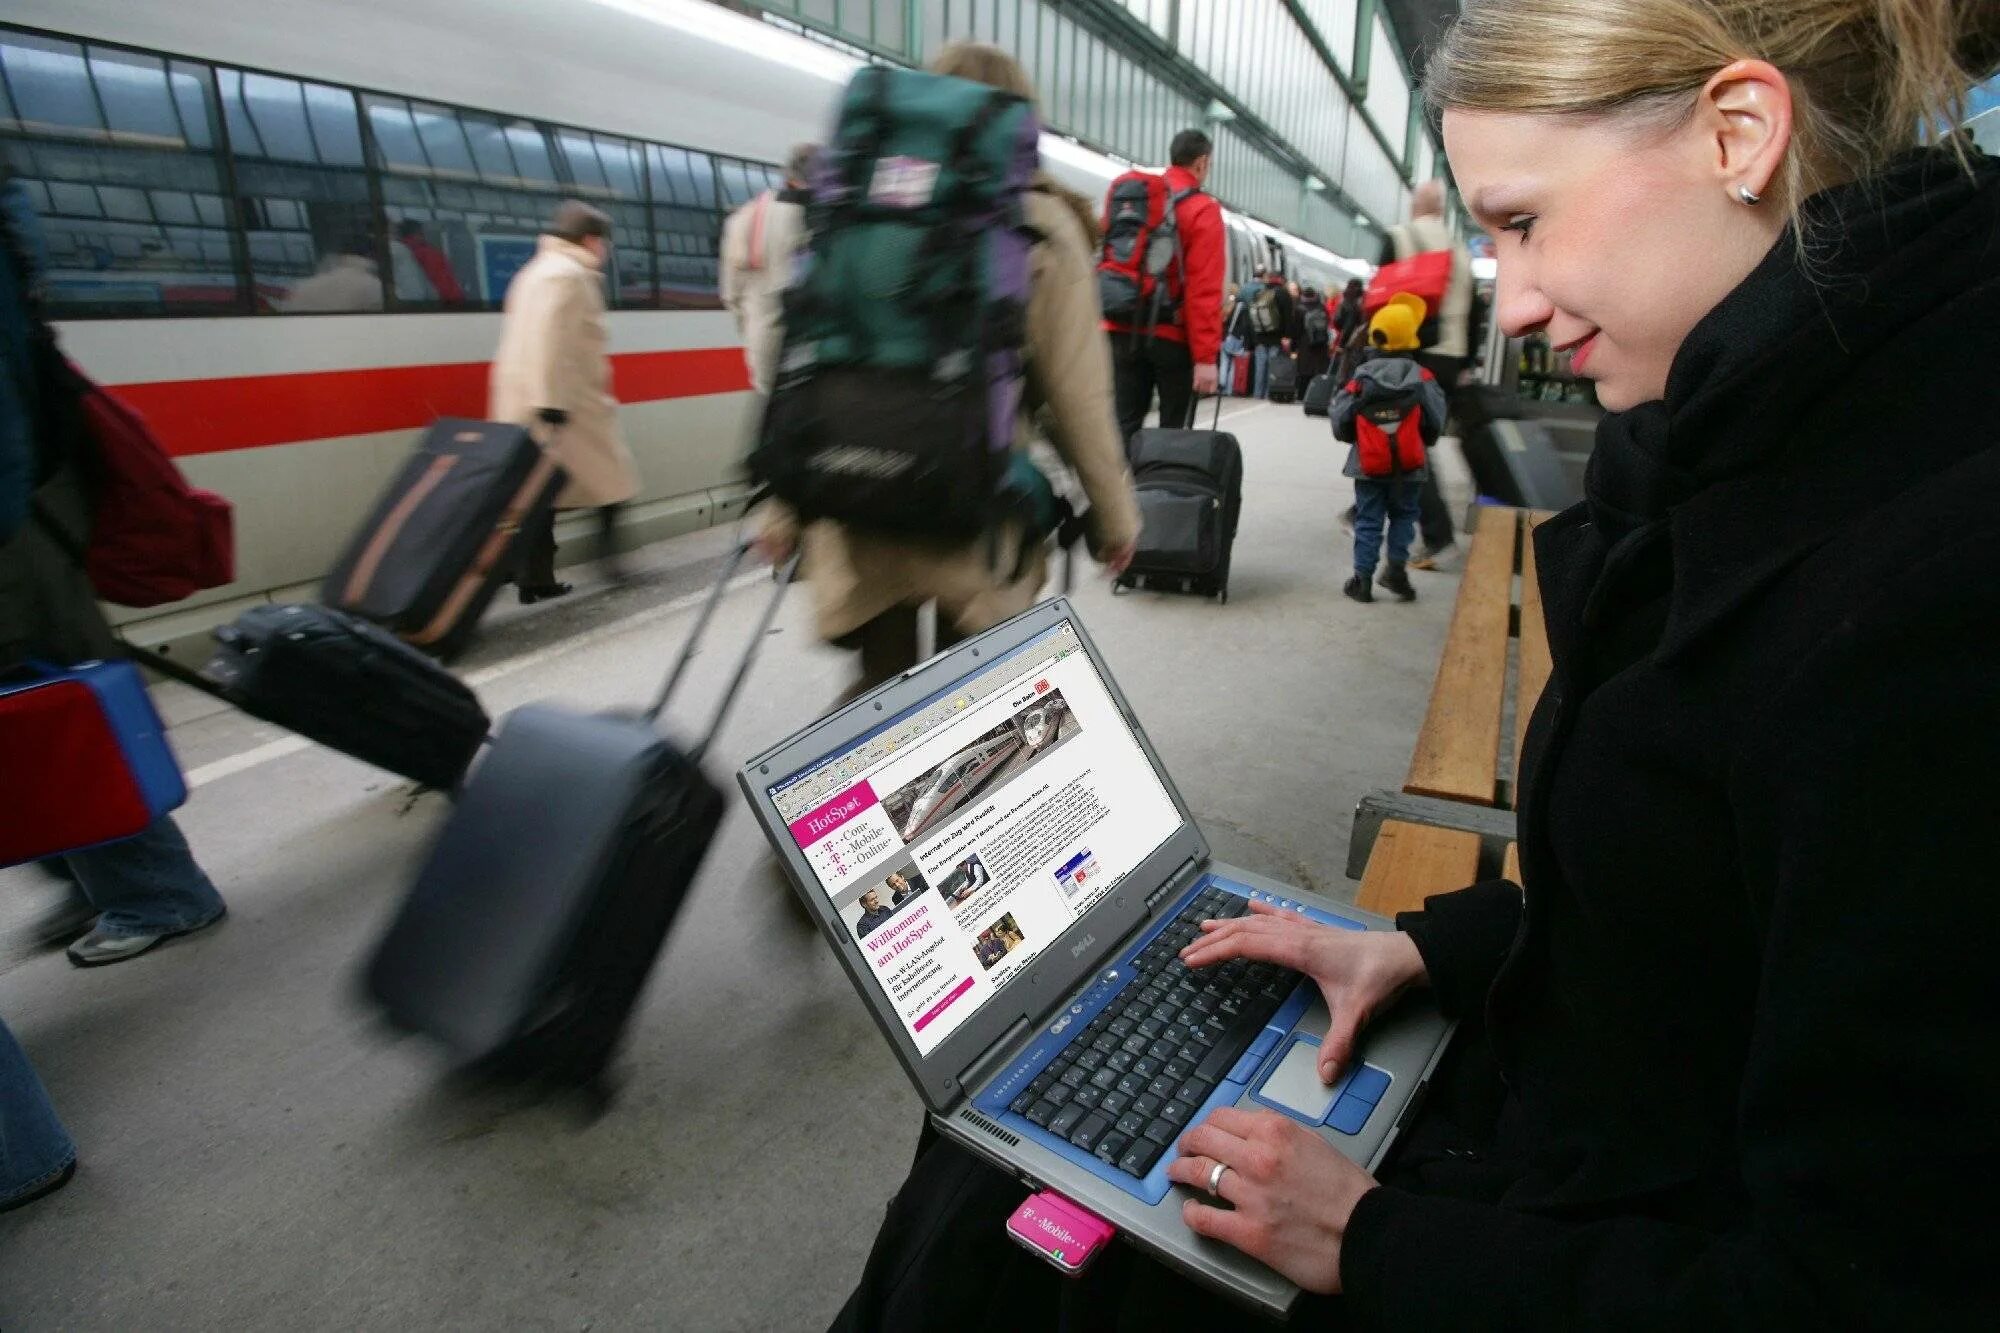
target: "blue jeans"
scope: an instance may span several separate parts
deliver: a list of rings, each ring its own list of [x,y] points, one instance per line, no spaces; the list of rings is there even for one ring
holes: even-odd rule
[[[31,1063],[4,1023],[0,1021],[0,1207],[50,1182],[76,1159],[76,1151]]]
[[[1272,358],[1283,354],[1281,348],[1275,344],[1259,344],[1254,347],[1252,397],[1262,399],[1266,397],[1269,368]]]
[[[115,936],[182,932],[204,925],[224,914],[224,901],[194,859],[184,838],[171,816],[164,816],[138,836],[101,847],[48,859],[44,866],[79,888],[100,915],[96,926],[103,934]]]
[[[1355,482],[1354,566],[1358,575],[1372,576],[1377,564],[1387,521],[1388,561],[1393,567],[1406,564],[1420,510],[1419,499],[1422,481],[1410,478],[1380,479],[1357,478]]]

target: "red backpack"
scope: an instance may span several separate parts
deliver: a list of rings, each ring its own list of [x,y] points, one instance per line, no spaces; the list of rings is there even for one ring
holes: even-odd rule
[[[1364,476],[1373,479],[1388,478],[1405,474],[1425,465],[1426,455],[1421,426],[1422,407],[1393,401],[1360,408],[1354,416],[1355,432],[1360,468]],[[1360,391],[1359,381],[1351,381],[1346,389],[1351,395]],[[1424,371],[1424,379],[1430,379],[1429,371]]]
[[[1098,267],[1099,292],[1106,321],[1143,330],[1179,318],[1179,300],[1169,273],[1180,253],[1176,210],[1194,191],[1171,192],[1164,177],[1136,170],[1115,178],[1107,192],[1103,242]]]
[[[218,494],[191,486],[139,415],[82,374],[72,363],[63,362],[86,438],[85,471],[91,484],[92,526],[82,559],[88,578],[101,599],[140,609],[172,602],[234,580],[233,506]]]

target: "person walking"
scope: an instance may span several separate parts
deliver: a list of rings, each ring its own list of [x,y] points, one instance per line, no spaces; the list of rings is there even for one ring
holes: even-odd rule
[[[1370,320],[1369,345],[1357,364],[1351,379],[1335,392],[1328,411],[1334,439],[1353,445],[1341,471],[1355,486],[1354,573],[1342,588],[1345,595],[1358,602],[1372,602],[1378,563],[1387,535],[1387,562],[1379,584],[1402,602],[1414,601],[1417,595],[1406,574],[1406,563],[1418,516],[1417,491],[1427,471],[1426,454],[1434,447],[1444,425],[1446,406],[1443,390],[1415,360],[1419,327],[1427,311],[1420,297],[1405,293],[1395,296]]]
[[[1315,286],[1305,285],[1301,289],[1290,332],[1290,339],[1297,360],[1297,376],[1301,397],[1314,378],[1328,372],[1331,362],[1331,324],[1326,303]]]
[[[1220,356],[1218,362],[1218,393],[1224,396],[1236,396],[1237,365],[1249,350],[1245,337],[1247,327],[1247,312],[1241,299],[1239,285],[1231,283],[1228,287],[1224,305],[1224,322]]]
[[[1510,336],[1546,332],[1606,405],[1583,500],[1532,536],[1553,668],[1522,748],[1518,806],[1521,885],[1497,879],[1431,897],[1390,931],[1339,931],[1272,908],[1212,925],[1181,956],[1191,969],[1276,961],[1314,978],[1334,1019],[1320,1042],[1322,1080],[1353,1066],[1368,1018],[1418,988],[1461,1025],[1387,1165],[1371,1173],[1293,1119],[1265,1110],[1219,1109],[1175,1140],[1176,1215],[1196,1234],[1268,1264],[1306,1290],[1290,1317],[1297,1329],[1986,1329],[1992,1325],[2000,993],[1991,976],[2000,902],[1990,889],[2000,648],[2000,394],[1991,341],[2000,316],[2000,164],[1931,129],[1962,123],[1966,89],[2000,70],[2000,9],[1951,1],[1473,0],[1430,55],[1425,78],[1456,181],[1499,251],[1495,317]],[[943,1144],[916,1161],[837,1328],[1089,1327],[1093,1311],[1134,1329],[1229,1327],[1241,1314],[1186,1277],[1117,1249],[1081,1278],[1061,1278],[1002,1235],[1022,1185]]]
[[[639,491],[636,468],[622,437],[608,351],[604,270],[611,248],[611,220],[604,212],[579,200],[561,203],[533,258],[511,280],[504,299],[499,346],[490,372],[489,419],[516,423],[531,430],[564,468],[568,478],[555,509],[597,507],[598,556],[614,579],[622,578],[615,536],[619,509]],[[518,594],[523,604],[568,594],[573,586],[555,578],[554,510],[524,524]]]
[[[1455,418],[1462,415],[1457,406],[1462,399],[1461,376],[1469,362],[1469,329],[1473,292],[1470,252],[1451,233],[1444,217],[1444,182],[1434,179],[1420,183],[1412,193],[1410,220],[1387,231],[1380,260],[1383,264],[1442,249],[1452,254],[1451,271],[1441,304],[1426,328],[1423,348],[1417,353],[1417,360],[1443,388]],[[1455,528],[1433,470],[1420,491],[1422,549],[1412,555],[1411,568],[1434,570],[1442,567],[1456,549]]]
[[[1166,272],[1168,315],[1148,327],[1107,319],[1101,324],[1110,341],[1118,429],[1126,441],[1142,427],[1157,393],[1160,424],[1176,428],[1191,423],[1194,399],[1217,392],[1226,260],[1226,238],[1220,205],[1202,189],[1211,168],[1212,140],[1200,130],[1187,129],[1174,136],[1164,179],[1169,198],[1180,198],[1175,214],[1178,255]]]
[[[76,438],[78,405],[69,386],[48,374],[38,347],[54,345],[40,296],[43,267],[39,225],[24,187],[10,176],[0,186],[0,381],[8,387],[0,402],[0,435],[24,449],[30,466],[6,471],[15,494],[0,494],[0,512],[26,515],[0,544],[0,676],[31,661],[67,664],[122,656],[120,644],[104,618],[86,574],[71,553],[76,535],[90,531],[88,468]],[[75,966],[98,966],[132,959],[168,939],[207,929],[226,916],[225,902],[196,861],[173,817],[165,815],[133,839],[48,859],[42,866],[61,881],[60,899],[32,929],[37,946],[61,947]],[[32,762],[31,757],[9,756],[5,762]]]
[[[813,144],[799,144],[790,151],[783,190],[763,192],[728,215],[721,234],[720,291],[722,303],[734,316],[755,393],[766,398],[772,389],[783,331],[782,294],[791,277],[794,257],[806,238],[805,214],[818,147]]]
[[[1033,605],[1047,576],[1047,542],[1020,551],[1018,527],[1003,535],[1001,560],[985,534],[956,547],[941,548],[848,529],[825,519],[801,528],[791,508],[774,499],[760,508],[758,548],[775,563],[783,561],[803,542],[805,574],[813,590],[820,637],[857,653],[859,672],[844,697],[854,698],[923,660],[918,618],[925,605],[935,606],[935,650],[940,651]],[[1111,414],[1110,353],[1102,333],[1094,270],[1095,220],[1090,203],[1039,171],[1025,197],[1027,226],[1041,238],[1031,250],[1031,290],[1026,316],[1026,394],[1017,425],[1017,453],[1030,445],[1029,422],[1041,422],[1047,441],[1073,471],[1090,502],[1085,524],[1090,551],[1114,574],[1128,565],[1139,530],[1138,504],[1117,424]],[[945,46],[928,66],[932,72],[982,83],[1034,101],[1033,84],[1020,64],[996,45],[962,41]],[[1216,342],[1211,328],[1204,366],[1212,375]],[[1219,285],[1207,308],[1219,324]]]
[[[1333,345],[1337,352],[1336,373],[1344,382],[1351,373],[1355,361],[1365,349],[1368,320],[1364,310],[1365,285],[1359,277],[1348,280],[1331,318]]]
[[[1260,400],[1267,397],[1271,361],[1284,354],[1293,315],[1293,302],[1281,275],[1274,271],[1260,270],[1258,283],[1249,296],[1249,317],[1253,350],[1253,371],[1252,396]]]

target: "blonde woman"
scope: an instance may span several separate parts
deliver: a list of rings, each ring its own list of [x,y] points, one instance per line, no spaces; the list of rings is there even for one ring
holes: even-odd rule
[[[1238,957],[1279,961],[1315,977],[1333,1013],[1321,1074],[1349,1065],[1368,1017],[1405,989],[1426,987],[1463,1025],[1429,1102],[1379,1181],[1278,1113],[1218,1110],[1182,1138],[1172,1171],[1190,1228],[1267,1262],[1308,1290],[1293,1323],[1353,1330],[1989,1327],[2000,1219],[2000,993],[1992,965],[2000,918],[1990,831],[2000,780],[1991,752],[2000,733],[2000,164],[1929,137],[1958,119],[1967,85],[2000,67],[2000,4],[1971,0],[1497,0],[1472,4],[1429,62],[1427,87],[1463,197],[1498,243],[1497,319],[1570,348],[1607,407],[1582,504],[1541,526],[1535,548],[1556,671],[1530,728],[1519,816],[1525,892],[1499,881],[1436,897],[1391,933],[1356,936],[1271,913],[1215,924],[1183,956],[1196,968]],[[1058,1316],[1152,1330],[1229,1319],[1192,1285],[1132,1255],[1067,1288],[1007,1254],[1000,1221],[1021,1191],[937,1148],[915,1167],[847,1313],[857,1327],[1049,1327]]]

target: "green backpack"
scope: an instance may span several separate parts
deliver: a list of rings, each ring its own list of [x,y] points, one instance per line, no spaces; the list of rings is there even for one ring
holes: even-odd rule
[[[1024,197],[1038,167],[1039,124],[1027,100],[981,84],[923,72],[868,66],[854,75],[808,205],[809,240],[785,296],[785,334],[778,377],[751,460],[753,476],[807,519],[830,518],[859,529],[916,540],[963,541],[991,530],[1014,506],[1008,481],[1024,379],[1023,350],[1033,234],[1025,220]]]

